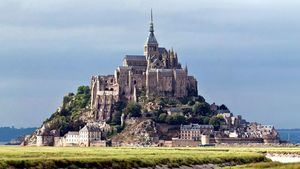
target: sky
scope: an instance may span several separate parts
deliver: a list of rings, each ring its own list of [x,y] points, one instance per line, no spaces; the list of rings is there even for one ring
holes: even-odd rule
[[[279,128],[300,128],[300,114],[299,110],[300,92],[300,47],[299,43],[300,35],[300,13],[299,9],[300,1],[291,0],[164,0],[66,0],[0,0],[0,126],[30,127],[38,126],[60,106],[63,96],[69,92],[76,92],[77,87],[81,85],[90,85],[90,76],[112,74],[117,66],[121,65],[125,54],[142,54],[144,45],[149,29],[150,9],[153,8],[155,33],[160,46],[174,49],[178,54],[180,62],[189,67],[189,73],[197,78],[199,86],[199,94],[205,97],[209,103],[224,104],[236,115],[241,115],[249,121],[255,121],[266,124],[272,124]]]

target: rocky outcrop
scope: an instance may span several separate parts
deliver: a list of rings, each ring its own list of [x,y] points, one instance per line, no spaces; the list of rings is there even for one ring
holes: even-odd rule
[[[159,135],[157,129],[156,124],[152,119],[132,118],[125,121],[126,128],[120,133],[115,136],[113,136],[112,141],[115,144],[123,145],[144,146],[152,145],[154,143],[158,142]]]

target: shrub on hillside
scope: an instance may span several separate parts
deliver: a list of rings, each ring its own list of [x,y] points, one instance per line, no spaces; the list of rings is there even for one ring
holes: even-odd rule
[[[172,116],[167,116],[166,119],[166,123],[170,124],[171,125],[176,125],[187,124],[187,118],[186,120],[185,116],[179,115],[170,115]]]
[[[142,109],[141,105],[137,104],[139,103],[133,102],[129,102],[123,111],[125,115],[129,116],[130,117],[141,117],[141,107]]]

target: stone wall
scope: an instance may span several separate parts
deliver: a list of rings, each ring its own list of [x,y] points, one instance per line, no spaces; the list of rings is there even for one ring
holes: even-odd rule
[[[106,147],[107,145],[107,144],[106,140],[101,140],[97,141],[91,141],[90,143],[90,147]]]
[[[201,145],[201,141],[187,140],[181,140],[177,139],[179,140],[172,140],[172,147],[199,147],[197,146]]]
[[[53,146],[54,144],[54,137],[52,136],[45,136],[47,135],[39,136],[38,134],[36,144],[38,146]]]
[[[261,138],[215,138],[215,142],[218,144],[247,144],[260,143],[264,143],[264,140]]]

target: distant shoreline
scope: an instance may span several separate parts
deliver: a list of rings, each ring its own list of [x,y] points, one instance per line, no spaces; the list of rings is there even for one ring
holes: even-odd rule
[[[0,142],[0,145],[4,145],[8,143],[9,142]]]

